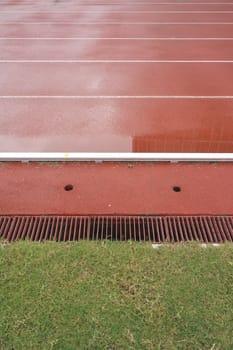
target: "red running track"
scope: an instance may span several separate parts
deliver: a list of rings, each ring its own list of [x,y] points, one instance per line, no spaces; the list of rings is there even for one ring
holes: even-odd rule
[[[32,95],[41,96],[133,96],[210,96],[220,95],[225,96],[233,95],[233,63],[178,63],[165,63],[143,62],[139,63],[131,62],[100,62],[57,63],[53,62],[47,63],[0,63],[0,73],[2,84],[0,87],[0,96],[28,96]]]
[[[215,12],[211,11],[199,12],[195,12],[191,11],[184,14],[180,11],[176,12],[154,12],[150,11],[146,12],[111,12],[111,15],[107,12],[82,13],[78,11],[74,12],[73,11],[69,12],[61,11],[56,12],[52,11],[39,11],[34,9],[30,11],[26,11],[17,12],[13,11],[4,12],[4,16],[1,17],[1,23],[20,23],[27,22],[25,23],[49,22],[62,23],[60,22],[73,23],[97,23],[108,22],[115,23],[113,22],[132,23],[148,23],[152,22],[167,23],[182,23],[182,22],[194,24],[199,23],[232,23],[233,19],[233,12]]]
[[[47,99],[40,101],[36,99],[9,99],[0,100],[0,109],[4,117],[0,119],[1,127],[1,148],[4,152],[17,150],[39,152],[52,151],[56,150],[60,152],[72,150],[79,152],[136,152],[151,152],[155,150],[159,152],[227,152],[233,149],[232,130],[232,119],[233,101],[228,99],[216,100],[192,100],[172,99],[168,100],[156,99],[149,100],[143,99],[122,99],[118,100],[112,99],[101,100],[97,99],[59,99],[55,100]],[[225,114],[225,118],[218,117]]]
[[[154,1],[90,0],[49,2],[44,0],[39,2],[28,0],[1,0],[0,8],[0,152],[25,152],[31,151],[44,152],[233,152],[233,3],[212,1]],[[179,214],[232,214],[233,164],[120,164],[116,163],[100,164],[85,163],[49,164],[25,164],[5,163],[0,165],[0,214]],[[63,191],[66,184],[74,184],[74,190],[70,192]],[[175,193],[172,186],[181,186],[181,192]]]
[[[24,151],[112,152],[233,152],[233,44],[233,3],[203,2],[138,1],[134,4],[129,1],[86,1],[51,2],[13,1],[0,2],[1,15],[0,26],[0,132],[1,151]]]
[[[119,38],[183,38],[232,38],[233,28],[233,24],[218,24],[214,26],[212,25],[200,24],[196,25],[185,24],[171,24],[167,25],[155,24],[149,24],[145,25],[137,24],[89,24],[48,24],[44,23],[40,24],[19,24],[8,24],[0,24],[0,38],[49,38]],[[232,45],[232,43],[227,43],[227,45]]]
[[[142,40],[139,42],[135,40],[118,40],[120,41],[108,40],[81,40],[77,39],[75,43],[73,40],[44,40],[24,39],[16,40],[0,40],[0,60],[12,60],[15,56],[19,60],[78,60],[162,60],[231,60],[233,56],[233,45],[226,45],[226,41],[220,39],[215,41],[205,40],[179,40],[174,43],[170,40],[161,41],[151,40]]]

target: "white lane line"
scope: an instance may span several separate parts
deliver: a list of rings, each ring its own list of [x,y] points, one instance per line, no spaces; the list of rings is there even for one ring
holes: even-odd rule
[[[131,59],[127,60],[123,59],[102,59],[97,60],[93,59],[93,60],[88,59],[62,60],[54,60],[48,59],[50,60],[42,59],[29,60],[25,59],[27,60],[0,60],[0,64],[3,63],[56,63],[233,63],[233,60],[180,60],[147,60],[143,59],[135,60]]]
[[[186,13],[192,14],[193,13],[209,13],[207,14],[213,13],[217,13],[217,14],[221,13],[225,13],[225,14],[229,13],[233,13],[233,11],[183,11],[159,11],[153,10],[149,11],[140,11],[134,10],[136,11],[131,11],[125,10],[127,11],[114,10],[108,11],[110,10],[101,10],[95,11],[91,10],[65,11],[51,11],[31,10],[27,10],[25,11],[21,10],[7,11],[5,10],[1,11],[0,9],[0,13],[12,13],[10,14],[19,13],[29,13],[42,14],[40,13],[47,14],[65,14],[70,14],[89,13],[98,13],[102,14],[104,13],[108,14],[113,13],[158,13]]]
[[[53,22],[0,22],[0,25],[233,25],[233,22],[64,22],[57,21]]]
[[[91,40],[122,40],[143,41],[191,41],[223,41],[228,41],[228,40],[232,41],[233,37],[225,38],[208,37],[202,38],[203,37],[198,38],[198,37],[189,38],[167,37],[163,38],[147,37],[117,37],[119,38],[113,37],[101,37],[103,38],[97,37],[47,37],[0,37],[0,41],[3,40],[34,40],[32,41],[39,40]]]
[[[223,96],[219,95],[215,96],[214,95],[210,96],[202,96],[182,95],[140,95],[142,96],[136,95],[137,96],[129,95],[75,95],[22,95],[4,95],[6,96],[0,95],[0,99],[212,99],[233,99],[233,95]]]

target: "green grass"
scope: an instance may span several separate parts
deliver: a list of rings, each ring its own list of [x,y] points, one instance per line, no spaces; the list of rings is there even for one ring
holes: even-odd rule
[[[229,245],[204,249],[197,245],[168,245],[156,250],[148,244],[132,243],[88,242],[72,243],[40,243],[21,242],[10,244],[2,242],[0,246],[0,350],[57,349],[68,350],[79,349],[113,350],[118,349],[194,349],[233,349],[233,247]]]

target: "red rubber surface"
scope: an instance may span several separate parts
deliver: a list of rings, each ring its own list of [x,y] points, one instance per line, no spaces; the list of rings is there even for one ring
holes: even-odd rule
[[[131,96],[176,95],[214,95],[220,93],[227,96],[233,94],[233,63],[190,63],[113,63],[50,63],[4,63],[0,64],[0,72],[1,80],[6,82],[0,86],[0,95],[32,95],[55,95],[68,96],[77,95],[85,96],[108,95],[112,96],[127,95]],[[228,79],[223,79],[223,75],[228,77]]]
[[[123,40],[116,41],[112,40],[99,40],[97,44],[95,40],[81,40],[76,42],[63,40],[29,40],[22,39],[18,40],[12,40],[0,41],[0,60],[12,60],[15,56],[19,60],[78,60],[116,60],[181,60],[231,60],[233,56],[233,45],[226,45],[226,42],[221,40],[216,41],[200,40],[189,41],[183,40],[171,44],[171,41],[142,41],[139,43],[134,40],[129,41]]]
[[[111,214],[125,215],[140,214],[174,214],[178,215],[187,214],[216,214],[221,215],[233,213],[232,195],[233,181],[233,164],[170,164],[142,163],[138,164],[116,163],[93,164],[89,163],[31,164],[8,163],[1,165],[0,198],[0,207],[1,215],[8,214],[25,214],[29,215],[44,214],[71,214],[77,215],[96,214],[100,215]],[[73,191],[66,192],[64,188],[68,183],[74,186]],[[181,186],[181,192],[173,192],[173,186]]]
[[[173,13],[139,12],[130,12],[124,13],[124,11],[120,12],[111,12],[111,15],[108,12],[85,14],[78,12],[68,12],[62,11],[58,12],[44,11],[39,12],[37,9],[29,7],[25,7],[26,11],[22,12],[5,12],[1,19],[1,22],[9,23],[27,22],[31,23],[36,22],[78,22],[100,22],[120,22],[118,21],[127,22],[189,22],[193,23],[208,22],[232,22],[233,16],[231,12],[220,13],[210,12],[197,12],[199,13],[191,12],[186,13],[178,12]],[[211,5],[210,10],[213,9]],[[11,6],[10,10],[12,10]]]
[[[0,2],[1,17],[0,29],[0,151],[23,152],[32,151],[47,152],[233,152],[233,91],[233,40],[225,40],[233,38],[233,3],[206,1],[202,3],[195,1],[190,3],[167,1],[99,1],[95,0],[83,1],[15,1],[10,0]],[[86,60],[102,60],[102,62],[86,62]],[[145,60],[149,62],[136,62],[134,60]],[[80,62],[67,62],[67,60],[77,60]],[[150,62],[155,59],[162,62]]]
[[[9,38],[18,38],[16,37],[25,38],[35,37],[44,38],[48,37],[59,38],[90,38],[94,37],[115,38],[122,38],[126,37],[135,38],[168,38],[172,37],[181,38],[188,38],[192,37],[197,38],[213,37],[220,38],[231,38],[233,31],[233,24],[216,25],[216,27],[209,25],[186,25],[182,24],[168,25],[146,25],[130,24],[132,25],[118,24],[82,24],[41,24],[8,24],[0,24],[0,38],[8,37]]]
[[[1,0],[0,8],[0,151],[23,152],[31,151],[90,152],[233,152],[233,62],[220,62],[233,59],[233,5],[205,0],[205,4],[195,0],[190,3],[167,1],[129,1],[115,0],[61,1]],[[138,214],[217,214],[233,214],[232,194],[233,164],[120,164],[116,163],[100,164],[38,164],[21,164],[5,163],[0,165],[0,214],[25,214],[29,215],[54,214],[94,215],[117,214],[127,215]],[[64,62],[67,60],[183,60],[199,62]],[[66,192],[63,187],[68,184],[74,185],[73,191]],[[181,186],[181,192],[173,192],[173,186]],[[33,60],[51,60],[42,63]],[[59,63],[53,60],[65,60]],[[215,60],[219,62],[202,62]]]
[[[40,101],[30,100],[9,99],[0,101],[0,109],[4,117],[1,122],[1,149],[6,152],[10,150],[21,150],[26,151],[30,150],[35,152],[56,150],[62,152],[72,150],[83,152],[110,152],[125,151],[150,152],[154,150],[162,152],[226,152],[233,149],[232,130],[232,122],[233,100],[227,100],[148,100],[46,100]],[[17,126],[14,120],[17,114]],[[226,118],[219,118],[223,114]],[[63,135],[69,135],[68,139]]]

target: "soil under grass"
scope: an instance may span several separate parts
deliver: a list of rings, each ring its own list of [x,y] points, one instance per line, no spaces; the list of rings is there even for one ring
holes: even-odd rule
[[[54,242],[44,243],[21,242],[10,244],[1,242],[0,250],[0,349],[18,350],[39,349],[94,349],[98,350],[111,349],[213,349],[233,350],[233,245],[227,245],[202,249],[199,244],[173,245],[164,246],[159,249],[152,249],[150,244],[133,243],[87,242],[58,244]]]

